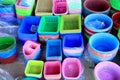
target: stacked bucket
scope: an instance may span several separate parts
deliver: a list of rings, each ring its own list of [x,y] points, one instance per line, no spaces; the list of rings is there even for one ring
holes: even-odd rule
[[[60,16],[42,16],[38,29],[38,34],[40,43],[41,42],[45,42],[49,39],[58,39],[59,38],[59,34],[60,22]]]
[[[23,0],[17,0],[15,4],[16,9],[16,13],[19,23],[21,23],[21,21],[24,17],[25,16],[30,16],[31,15],[35,4],[35,0],[30,0],[31,2],[32,3],[28,6],[23,4],[26,4],[24,0],[24,3]]]
[[[26,16],[23,20],[18,30],[18,37],[21,43],[24,44],[27,40],[31,40],[32,41],[37,42],[38,40],[37,30],[39,25],[40,19],[40,17],[34,16]]]
[[[16,52],[17,54],[16,47],[16,40],[12,37],[0,37],[0,63],[5,63],[3,64],[8,63],[10,63],[14,61],[16,59],[17,55]]]
[[[113,60],[116,55],[118,51],[119,46],[119,42],[117,38],[111,34],[107,33],[97,33],[93,35],[92,35],[89,40],[89,42],[87,48],[88,46],[87,50],[88,48],[88,53],[89,53],[92,60],[96,63],[103,61],[109,60]]]
[[[65,56],[70,57],[76,57],[77,58],[81,57],[84,50],[84,44],[83,40],[82,35],[72,34],[70,35],[68,35],[64,36],[63,41],[63,52]]]
[[[91,14],[87,16],[84,21],[84,33],[88,40],[90,37],[91,36],[96,33],[105,32],[110,33],[113,25],[113,22],[111,18],[104,14]]]

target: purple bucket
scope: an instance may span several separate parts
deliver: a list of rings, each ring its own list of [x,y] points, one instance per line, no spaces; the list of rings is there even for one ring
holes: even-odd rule
[[[96,79],[97,80],[120,80],[120,66],[119,66],[116,64],[112,62],[106,61],[102,62],[101,62],[98,64],[97,65],[94,70],[94,75]]]

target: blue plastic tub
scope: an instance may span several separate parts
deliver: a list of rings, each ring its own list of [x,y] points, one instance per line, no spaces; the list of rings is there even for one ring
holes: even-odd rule
[[[113,23],[112,19],[108,16],[104,14],[91,14],[87,16],[84,21],[84,24],[87,29],[89,29],[90,32],[106,32],[112,29]]]
[[[37,35],[37,29],[40,21],[40,17],[32,16],[27,16],[23,19],[22,23],[19,28],[18,33],[18,37],[21,42],[24,43],[28,40],[31,40],[36,42],[38,40]]]
[[[82,35],[74,34],[70,34],[72,35],[67,35],[63,37],[63,52],[65,56],[70,57],[81,57],[82,54],[84,49],[84,44]]]
[[[37,78],[27,77],[26,78],[22,78],[22,80],[39,80]]]
[[[53,40],[49,40],[47,41],[46,52],[46,60],[62,60],[62,53],[61,44],[61,40],[60,39],[57,39]]]
[[[97,33],[93,35],[92,35],[89,40],[89,41],[88,45],[89,43],[88,47],[89,51],[88,51],[91,55],[91,56],[95,62],[107,60],[112,60],[116,55],[118,51],[119,46],[119,42],[117,38],[111,34],[107,33]],[[94,56],[95,55],[97,56]]]

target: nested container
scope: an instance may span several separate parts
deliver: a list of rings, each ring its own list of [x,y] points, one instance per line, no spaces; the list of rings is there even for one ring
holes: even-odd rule
[[[111,11],[111,14],[113,14],[117,12],[120,12],[120,1],[118,0],[110,0],[111,9],[110,13]]]
[[[67,80],[83,80],[81,78],[84,71],[84,69],[82,65],[82,64],[79,59],[75,58],[68,58],[64,59],[64,60],[62,64],[62,74],[64,79]]]
[[[94,70],[94,74],[95,80],[119,80],[120,79],[120,75],[119,77],[120,73],[119,70],[120,72],[120,66],[113,62],[107,61],[103,61],[105,62],[101,62],[95,66]]]
[[[76,34],[81,33],[82,29],[81,26],[82,22],[81,24],[81,18],[80,14],[72,14],[68,15],[62,15],[61,18],[60,33],[62,37],[67,34]]]
[[[29,60],[26,66],[25,71],[26,72],[24,72],[27,77],[41,78],[42,78],[43,75],[42,75],[44,64],[44,62],[43,61],[35,60]]]
[[[120,12],[117,12],[112,15],[112,19],[114,24],[114,27],[117,31],[120,27]]]
[[[54,39],[50,40],[47,41],[46,52],[46,60],[52,60],[52,61],[54,60],[57,61],[55,60],[60,61],[62,60],[62,51],[61,47],[62,49],[61,44],[61,40],[59,39],[52,40]]]
[[[68,13],[71,14],[82,14],[82,1],[80,0],[67,0]]]
[[[57,61],[48,61],[46,62],[45,63],[44,68],[44,72],[43,73],[46,80],[60,80],[62,76],[61,77],[62,73],[62,69],[61,62]]]
[[[18,37],[20,41],[24,44],[27,40],[31,40],[36,42],[38,39],[37,31],[40,21],[40,17],[34,16],[26,16],[23,20],[19,28],[18,33]]]
[[[85,0],[83,4],[83,12],[85,16],[86,16],[92,13],[100,13],[108,15],[110,10],[110,6],[108,1],[106,0]]]
[[[35,15],[37,16],[41,16],[46,15],[49,16],[47,15],[52,15],[52,8],[53,4],[52,6],[52,0],[37,0],[37,6],[36,4]]]
[[[1,0],[0,3],[1,4],[15,4],[16,0]]]
[[[108,16],[104,14],[97,14],[93,13],[95,14],[91,14],[86,17],[84,21],[84,33],[88,36],[90,36],[96,33],[105,32],[110,33],[113,25],[113,23],[112,19]]]
[[[97,33],[93,35],[92,35],[89,40],[88,47],[88,52],[90,55],[93,61],[96,63],[103,61],[109,60],[113,60],[113,59],[116,55],[118,51],[119,47],[119,42],[117,38],[111,34],[109,33]]]
[[[37,78],[25,77],[27,78],[22,78],[22,80],[39,80]]]
[[[16,40],[12,37],[0,37],[0,62],[3,63],[8,63],[13,62],[16,58],[17,54],[16,53]]]
[[[68,9],[66,0],[53,0],[53,2],[52,13],[55,15],[63,15],[68,13]]]
[[[117,35],[117,36],[120,42],[120,30],[119,28]]]
[[[63,52],[65,56],[70,57],[75,57],[77,58],[81,57],[84,49],[84,44],[82,35],[70,34],[72,35],[67,35],[63,37]]]
[[[19,5],[20,1],[21,0],[17,0],[15,4],[16,9],[16,13],[17,15],[26,16],[30,16],[31,15],[35,4],[35,0],[33,0],[33,1],[30,6],[27,6],[29,7]]]
[[[41,19],[41,21],[39,25],[38,30],[39,40],[42,41],[47,41],[49,39],[55,39],[59,38],[59,34],[60,22],[60,16],[43,16]]]
[[[26,58],[26,60],[35,60],[40,58],[40,55],[41,51],[40,53],[41,49],[41,44],[31,41],[28,40],[28,42],[27,40],[23,46],[23,50],[24,58]]]

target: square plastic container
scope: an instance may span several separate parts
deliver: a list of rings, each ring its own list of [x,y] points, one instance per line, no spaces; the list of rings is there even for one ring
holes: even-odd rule
[[[44,76],[46,80],[60,80],[61,78],[61,62],[55,61],[47,61],[46,63],[45,61],[44,70]]]
[[[15,4],[16,0],[0,0],[0,4]]]
[[[72,14],[81,14],[82,12],[82,4],[81,0],[67,0],[67,4],[69,13]]]
[[[35,11],[35,15],[38,16],[48,15],[52,15],[52,0],[37,0],[37,3]]]
[[[81,18],[80,14],[72,14],[70,15],[62,15],[61,18],[60,33],[62,34],[66,34],[77,33],[81,33],[81,29],[82,31],[81,26]]]
[[[48,40],[47,42],[46,55],[46,60],[62,60],[62,53],[61,44],[61,40],[59,39],[55,39],[57,40]]]
[[[20,1],[21,0],[17,0],[15,5],[16,9],[16,14],[23,16],[27,16],[31,15],[35,4],[35,0],[33,0],[32,5],[28,7],[21,6],[19,5]]]
[[[43,16],[41,19],[41,20],[38,30],[38,34],[42,35],[46,34],[44,35],[51,35],[49,34],[53,35],[57,35],[59,33],[60,23],[60,16]]]
[[[29,60],[34,59],[38,59],[40,56],[40,52],[41,50],[40,47],[42,45],[31,41],[26,41],[26,42],[23,47],[23,53],[25,58]]]
[[[33,60],[29,60],[26,66],[25,70],[25,74],[27,77],[31,77],[40,78],[42,77],[42,75],[44,63],[43,61]]]
[[[36,42],[38,38],[37,37],[37,29],[40,21],[40,17],[32,16],[27,16],[23,19],[22,23],[19,28],[18,32],[18,36],[21,42],[23,43],[27,41],[27,40],[31,40]]]
[[[63,41],[63,52],[65,56],[70,57],[79,57],[77,58],[81,57],[84,50],[84,44],[82,35],[72,34],[73,35],[68,35],[64,36]]]
[[[53,6],[52,11],[54,15],[61,15],[69,13],[68,12],[67,4],[66,0],[53,0]]]

